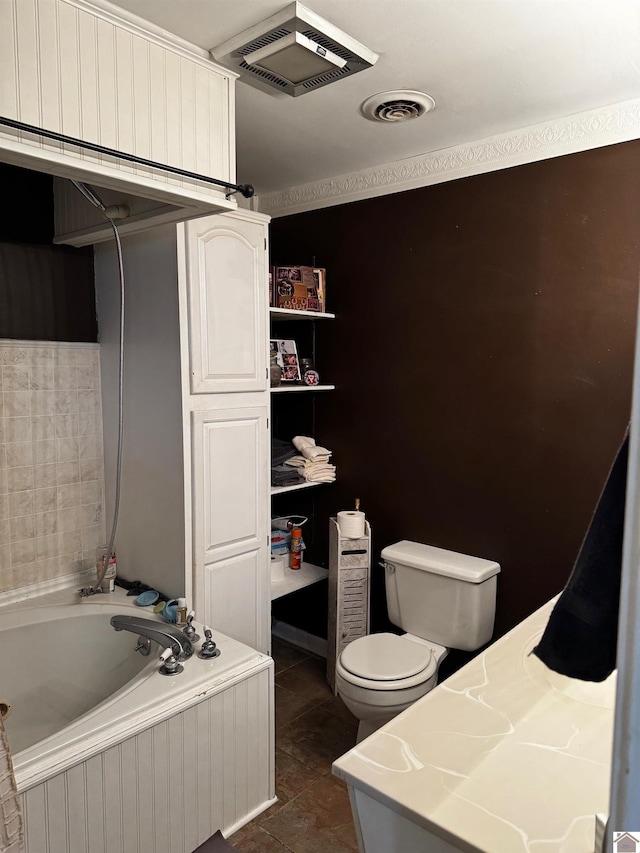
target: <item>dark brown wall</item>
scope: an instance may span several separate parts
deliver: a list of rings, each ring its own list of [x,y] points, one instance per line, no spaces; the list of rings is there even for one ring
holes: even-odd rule
[[[375,558],[386,544],[405,538],[492,559],[500,562],[497,632],[502,633],[560,590],[566,581],[629,416],[640,250],[640,142],[634,142],[272,221],[272,258],[275,263],[312,262],[327,268],[328,307],[338,315],[334,322],[316,322],[320,378],[339,386],[316,401],[316,440],[334,450],[338,483],[315,490],[315,551],[326,561],[326,519],[359,497],[373,528]],[[374,630],[386,627],[381,570],[374,575]]]
[[[93,271],[93,247],[78,249],[66,246],[53,246],[53,186],[51,176],[0,163],[0,184],[3,190],[3,203],[0,209],[0,338],[63,341],[96,341],[97,333]]]

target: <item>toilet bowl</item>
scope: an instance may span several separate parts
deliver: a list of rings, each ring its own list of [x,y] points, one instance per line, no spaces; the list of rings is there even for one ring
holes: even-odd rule
[[[359,742],[430,691],[436,685],[439,662],[446,656],[448,651],[445,647],[408,634],[379,633],[362,637],[352,642],[343,651],[336,662],[336,689],[347,707],[360,722],[358,733]]]
[[[336,689],[346,705],[360,721],[358,741],[369,735],[435,687],[439,665],[450,648],[473,652],[491,639],[494,624],[497,576],[501,569],[497,562],[406,540],[382,549],[388,619],[401,630],[402,634],[382,633],[359,637],[343,647],[336,661]]]

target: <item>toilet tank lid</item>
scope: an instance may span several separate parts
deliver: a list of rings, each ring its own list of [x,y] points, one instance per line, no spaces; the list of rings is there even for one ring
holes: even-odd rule
[[[480,583],[499,573],[501,568],[497,562],[451,551],[432,546],[410,541],[404,540],[383,548],[381,555],[386,562],[406,565],[413,568],[473,583]]]

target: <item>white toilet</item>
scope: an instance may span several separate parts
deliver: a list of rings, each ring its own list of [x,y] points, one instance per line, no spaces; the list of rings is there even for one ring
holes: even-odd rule
[[[491,639],[494,624],[498,563],[410,541],[401,541],[382,550],[389,620],[407,633],[400,635],[389,633],[371,634],[353,641],[343,649],[336,663],[336,688],[344,703],[359,720],[358,743],[436,686],[439,665],[451,648],[470,651],[480,648]]]

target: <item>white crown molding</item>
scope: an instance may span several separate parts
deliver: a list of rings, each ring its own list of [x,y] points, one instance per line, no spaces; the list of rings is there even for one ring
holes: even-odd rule
[[[635,99],[473,142],[394,162],[334,178],[318,181],[258,197],[258,209],[273,218],[427,186],[461,178],[516,166],[640,138],[640,99]]]

